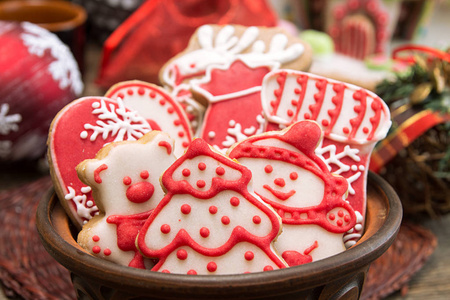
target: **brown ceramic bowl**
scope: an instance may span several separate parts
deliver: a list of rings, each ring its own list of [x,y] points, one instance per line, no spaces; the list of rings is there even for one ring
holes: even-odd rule
[[[394,190],[379,176],[370,172],[368,180],[368,210],[364,235],[356,245],[342,253],[319,261],[286,269],[259,273],[232,275],[195,276],[178,274],[167,274],[121,266],[89,255],[75,241],[76,232],[52,190],[42,199],[37,212],[37,227],[45,248],[54,258],[72,273],[73,284],[79,299],[256,299],[356,299],[360,297],[369,264],[387,250],[394,240],[399,229],[402,217],[402,207]]]

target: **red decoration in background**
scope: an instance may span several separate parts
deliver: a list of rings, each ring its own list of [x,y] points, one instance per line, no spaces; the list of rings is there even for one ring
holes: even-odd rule
[[[277,22],[277,17],[266,0],[190,0],[186,1],[166,0],[148,0],[120,26],[113,33],[105,42],[103,50],[101,66],[97,82],[102,87],[107,88],[116,83],[124,80],[137,79],[149,82],[158,83],[158,73],[163,64],[175,55],[186,48],[189,40],[196,28],[204,24],[238,24],[248,26],[275,26]]]

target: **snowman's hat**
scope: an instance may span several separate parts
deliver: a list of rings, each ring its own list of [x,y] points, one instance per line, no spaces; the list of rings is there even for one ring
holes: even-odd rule
[[[314,152],[322,138],[322,131],[320,127],[315,121],[305,120],[296,123],[279,132],[270,132],[263,134],[254,136],[247,139],[231,148],[229,152],[229,157],[237,159],[245,157],[250,158],[260,158],[278,160],[297,165],[303,168],[318,167],[322,170],[328,170],[325,164]]]

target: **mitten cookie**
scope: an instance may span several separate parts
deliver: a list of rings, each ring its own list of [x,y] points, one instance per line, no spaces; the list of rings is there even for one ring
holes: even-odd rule
[[[391,125],[389,109],[382,99],[373,93],[360,87],[304,72],[289,70],[278,70],[267,75],[264,79],[261,96],[264,113],[269,122],[266,131],[278,130],[302,120],[316,120],[324,132],[324,138],[315,153],[323,158],[331,172],[342,176],[347,179],[349,195],[347,199],[356,212],[360,220],[352,233],[348,247],[361,235],[363,227],[363,219],[366,209],[366,185],[369,159],[371,152],[377,141],[385,137]]]
[[[92,188],[94,198],[99,209],[100,213],[84,225],[78,236],[78,243],[91,254],[123,265],[139,268],[149,268],[153,266],[152,262],[143,258],[137,249],[135,243],[138,232],[148,217],[164,195],[159,179],[161,175],[176,159],[173,153],[173,140],[165,133],[158,131],[151,131],[137,141],[130,141],[118,142],[109,144],[100,150],[94,159],[85,160],[77,166],[77,172],[81,181]]]
[[[85,97],[74,101],[63,108],[54,119],[50,128],[48,142],[48,157],[53,184],[57,195],[62,205],[73,222],[79,228],[97,213],[98,209],[92,196],[91,188],[82,183],[77,177],[76,166],[85,159],[93,158],[104,145],[114,141],[131,140],[137,140],[152,129],[146,120],[135,112],[126,108],[122,101],[116,101],[102,97]]]
[[[273,249],[272,244],[281,231],[281,222],[277,214],[251,191],[249,186],[252,176],[250,170],[215,151],[203,139],[195,139],[185,154],[176,161],[162,176],[162,184],[168,193],[153,212],[139,233],[137,241],[139,249],[145,256],[159,260],[152,271],[189,274],[226,274],[252,272],[259,272],[287,267],[285,263]]]
[[[197,29],[191,38],[188,47],[169,61],[160,69],[160,82],[169,89],[174,97],[182,103],[193,120],[195,128],[200,125],[204,107],[190,97],[190,89],[189,82],[193,79],[199,79],[205,76],[208,67],[212,65],[228,65],[239,57],[254,64],[271,63],[276,63],[278,67],[288,68],[298,70],[308,70],[312,60],[312,51],[308,45],[299,39],[292,36],[279,27],[248,27],[237,25],[203,25]]]
[[[282,256],[290,266],[297,265],[325,258],[345,250],[343,234],[356,224],[356,216],[354,210],[343,198],[347,190],[347,182],[343,177],[332,175],[323,161],[314,152],[321,139],[322,132],[319,126],[314,121],[301,121],[282,131],[275,131],[251,137],[244,141],[236,144],[230,149],[229,157],[237,160],[252,171],[255,192],[267,203],[271,205],[282,218],[283,226],[283,231],[276,241],[275,246]]]
[[[169,134],[169,136],[175,140],[175,145],[174,152],[177,157],[181,156],[187,148],[192,139],[192,131],[187,117],[181,105],[176,101],[163,89],[153,84],[135,80],[122,82],[115,85],[106,92],[105,96],[114,99],[121,98],[127,108],[132,109],[136,111],[149,122],[153,130],[160,130]]]

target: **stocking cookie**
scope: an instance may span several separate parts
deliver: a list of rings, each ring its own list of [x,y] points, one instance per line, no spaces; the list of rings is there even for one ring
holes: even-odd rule
[[[271,205],[282,218],[283,230],[275,245],[277,249],[290,266],[301,264],[325,258],[345,250],[343,239],[343,234],[354,226],[356,222],[356,216],[353,209],[343,198],[347,190],[347,183],[343,177],[331,175],[323,161],[313,152],[321,139],[321,128],[313,121],[302,121],[295,124],[282,131],[276,131],[252,137],[240,143],[235,144],[230,150],[229,157],[236,159],[252,171],[255,192],[267,203]]]
[[[93,158],[104,145],[114,141],[131,140],[137,140],[152,129],[146,120],[135,112],[126,108],[121,100],[117,101],[102,97],[85,97],[74,101],[63,108],[54,119],[50,128],[48,142],[48,158],[54,187],[62,205],[74,224],[80,227],[97,213],[98,209],[92,196],[91,189],[79,180],[75,169],[78,164],[86,159]]]
[[[290,70],[278,70],[267,75],[264,79],[261,96],[264,114],[268,121],[267,131],[281,129],[300,120],[316,120],[324,132],[324,138],[315,153],[323,158],[331,172],[342,176],[347,179],[349,195],[347,199],[359,217],[358,223],[351,234],[348,246],[352,245],[357,238],[361,236],[366,208],[366,185],[369,159],[371,152],[377,141],[385,137],[391,125],[389,109],[382,99],[368,90],[349,84],[307,73]]]
[[[264,27],[248,27],[237,25],[203,25],[197,29],[191,38],[188,47],[182,52],[170,60],[160,69],[160,81],[171,91],[172,95],[182,103],[195,123],[193,127],[201,125],[201,118],[204,108],[190,96],[190,89],[189,82],[194,79],[202,79],[206,74],[207,68],[212,65],[228,65],[237,58],[241,58],[253,64],[276,63],[278,67],[288,68],[298,70],[308,70],[312,60],[312,52],[309,45],[297,38],[290,35],[282,29],[277,27],[272,28]]]
[[[122,82],[115,85],[106,92],[105,96],[114,99],[121,98],[127,107],[136,111],[149,122],[153,130],[160,130],[169,134],[175,141],[175,145],[174,152],[177,157],[181,156],[187,148],[192,139],[192,131],[187,117],[181,105],[176,101],[161,88],[152,84],[135,80]]]
[[[143,226],[137,238],[138,247],[145,256],[159,260],[152,271],[189,274],[226,274],[252,272],[259,272],[287,267],[285,263],[273,249],[272,244],[281,231],[281,220],[274,211],[249,189],[252,174],[250,170],[215,151],[203,139],[195,139],[185,154],[176,161],[162,176],[162,185],[167,191],[166,195]]]
[[[111,143],[100,150],[94,159],[85,160],[77,166],[77,172],[81,181],[92,188],[94,198],[99,209],[100,213],[84,225],[78,236],[78,243],[91,254],[123,265],[139,268],[149,268],[153,266],[150,260],[145,260],[137,249],[135,243],[138,232],[147,219],[164,195],[159,179],[161,175],[176,159],[173,153],[173,140],[165,133],[158,131],[151,131],[137,141],[130,141]]]
[[[252,64],[240,59],[238,59],[227,65],[213,66],[208,68],[206,75],[202,80],[192,80],[192,91],[194,98],[209,103],[204,117],[199,135],[211,145],[223,152],[236,142],[239,142],[252,135],[262,133],[265,126],[265,120],[262,114],[261,98],[260,93],[262,81],[265,75],[276,68],[276,64],[272,63]]]

